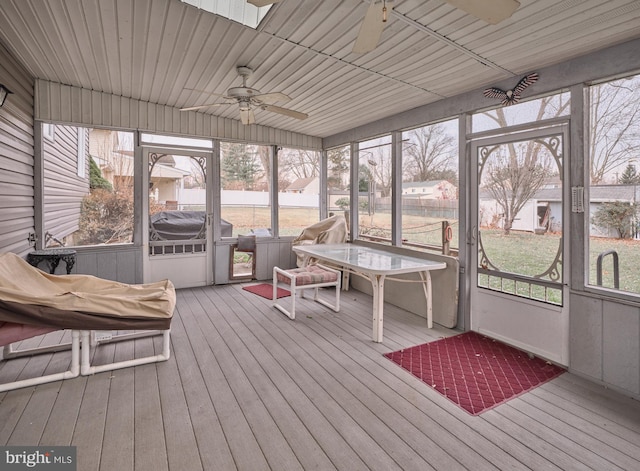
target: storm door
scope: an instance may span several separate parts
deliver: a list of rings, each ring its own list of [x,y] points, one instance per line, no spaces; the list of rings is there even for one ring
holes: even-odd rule
[[[568,291],[564,281],[567,262],[565,215],[565,184],[567,145],[567,127],[562,125],[473,141],[471,147],[471,187],[473,192],[470,216],[471,238],[470,282],[471,290],[471,329],[501,340],[548,359],[566,365],[568,361]]]
[[[199,286],[211,284],[213,280],[212,252],[212,196],[210,171],[212,158],[212,153],[187,151],[183,149],[168,149],[144,147],[143,154],[146,170],[143,184],[148,191],[144,207],[143,232],[145,234],[144,275],[145,282],[155,281],[167,278],[171,279],[176,287]]]

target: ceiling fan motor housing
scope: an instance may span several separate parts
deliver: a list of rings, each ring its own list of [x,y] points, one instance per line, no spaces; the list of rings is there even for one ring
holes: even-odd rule
[[[251,97],[260,94],[260,91],[252,88],[246,87],[233,87],[228,89],[227,94],[228,97],[236,98]]]

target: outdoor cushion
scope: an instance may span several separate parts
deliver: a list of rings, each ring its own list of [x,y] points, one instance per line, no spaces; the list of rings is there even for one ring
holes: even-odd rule
[[[313,284],[335,282],[338,278],[338,274],[335,272],[329,271],[315,265],[309,265],[311,266],[287,270],[285,271],[294,276],[296,286],[300,286]],[[278,273],[277,276],[279,282],[290,284],[292,279],[282,274]]]

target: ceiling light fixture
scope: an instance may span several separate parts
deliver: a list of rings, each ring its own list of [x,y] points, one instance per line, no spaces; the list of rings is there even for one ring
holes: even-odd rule
[[[383,0],[383,7],[382,11],[383,15],[382,21],[385,22],[387,22],[387,15],[386,0]]]

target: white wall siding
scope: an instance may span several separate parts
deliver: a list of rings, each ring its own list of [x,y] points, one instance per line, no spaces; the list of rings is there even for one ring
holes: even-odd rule
[[[58,239],[62,238],[78,230],[81,207],[83,197],[89,193],[88,161],[84,160],[85,170],[85,177],[78,176],[78,128],[74,126],[56,125],[54,138],[53,142],[43,136],[44,180],[43,200],[44,206],[44,230]],[[88,150],[88,139],[85,139],[82,151],[86,154]]]
[[[279,145],[291,147],[321,150],[323,142],[320,138],[258,125],[244,126],[237,120],[192,112],[182,112],[177,108],[170,107],[100,92],[73,87],[43,80],[37,80],[35,115],[36,119],[45,121],[89,126],[131,129],[157,133],[246,141],[258,144]]]
[[[27,239],[30,232],[34,232],[34,138],[32,109],[33,111],[33,80],[24,69],[8,52],[0,43],[0,81],[13,92],[0,110],[0,252],[14,252],[23,254],[29,251],[30,247]]]
[[[142,268],[142,249],[131,245],[118,246],[83,247],[77,249],[77,259],[73,271],[74,274],[87,274],[124,283],[143,283]],[[55,274],[64,274],[64,264],[61,263]]]
[[[599,299],[593,295],[582,295],[578,293],[572,293],[570,301],[571,305],[570,320],[570,370],[576,373],[628,395],[640,399],[640,310],[635,306]]]

